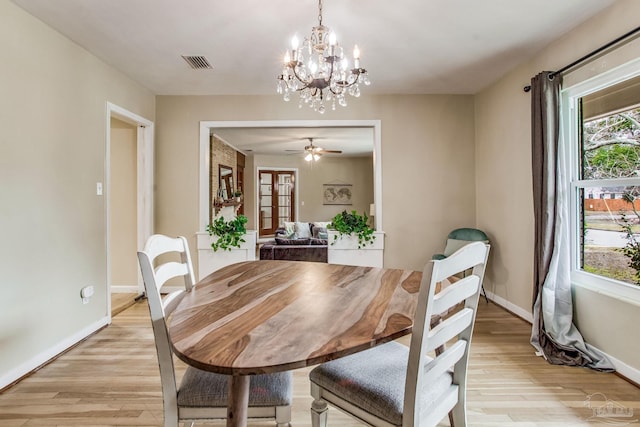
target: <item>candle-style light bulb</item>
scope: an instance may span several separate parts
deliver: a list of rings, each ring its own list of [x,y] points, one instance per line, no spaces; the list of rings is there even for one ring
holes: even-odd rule
[[[297,37],[297,35],[294,35],[292,39],[291,45],[292,47],[291,53],[291,57],[293,61],[297,61],[298,59],[298,51],[299,41]]]
[[[289,64],[290,62],[291,61],[289,52],[286,52],[284,58],[284,62],[285,64]]]
[[[354,60],[354,66],[355,68],[359,68],[360,66],[360,51],[357,45],[355,45],[354,48],[353,52]]]
[[[330,56],[334,56],[335,55],[336,37],[335,33],[331,32],[329,36],[329,54]]]

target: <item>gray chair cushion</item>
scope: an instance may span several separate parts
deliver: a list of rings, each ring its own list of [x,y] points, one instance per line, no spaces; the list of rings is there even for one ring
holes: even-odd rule
[[[391,342],[380,346],[320,365],[310,372],[310,380],[321,387],[365,411],[394,425],[402,424],[405,385],[409,348],[396,342]],[[434,384],[426,384],[419,398],[422,402],[424,408],[428,408],[452,383],[452,375],[449,371],[437,378]]]
[[[203,371],[189,366],[183,376],[177,396],[178,405],[184,407],[227,407],[227,402],[229,376]],[[290,405],[292,400],[292,372],[282,372],[278,373],[250,376],[249,406],[261,407]]]
[[[488,241],[488,236],[482,231],[478,229],[472,228],[461,228],[450,231],[448,238],[452,239],[468,241]]]

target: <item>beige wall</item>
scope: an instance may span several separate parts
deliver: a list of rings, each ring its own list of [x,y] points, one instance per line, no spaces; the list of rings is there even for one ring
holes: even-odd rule
[[[194,235],[198,230],[198,171],[196,167],[199,157],[199,122],[227,120],[381,120],[383,229],[386,233],[385,266],[422,269],[426,260],[442,249],[447,234],[452,228],[475,224],[474,149],[473,97],[452,95],[396,96],[366,96],[351,100],[349,106],[320,115],[308,109],[298,109],[297,102],[285,103],[277,95],[269,96],[157,96],[157,115],[158,125],[156,154],[156,231],[173,235],[181,234],[189,237],[191,246],[195,247]],[[246,209],[255,209],[254,203],[247,203]],[[247,174],[247,184],[256,178]],[[248,160],[247,169],[255,167]]]
[[[0,1],[0,49],[2,53],[0,111],[0,216],[4,244],[0,245],[0,270],[2,274],[0,307],[0,387],[53,356],[51,352],[68,346],[86,334],[107,315],[105,197],[96,196],[96,182],[105,182],[106,131],[108,124],[105,104],[109,101],[149,119],[154,120],[155,99],[152,93],[136,84],[8,1]],[[92,284],[96,292],[89,304],[82,305],[79,289]]]
[[[110,133],[110,181],[109,185],[110,193],[110,240],[111,282],[112,286],[137,286],[139,269],[136,257],[131,255],[137,252],[137,128],[120,120],[112,118]]]
[[[476,149],[476,195],[477,225],[487,231],[492,241],[492,249],[485,288],[502,299],[516,311],[530,313],[532,303],[533,233],[530,131],[530,95],[521,89],[530,83],[531,77],[543,70],[556,70],[636,27],[640,13],[640,2],[633,0],[622,0],[606,11],[557,40],[525,64],[514,70],[475,97]],[[640,342],[640,331],[632,321],[640,315],[640,308],[620,300],[596,294],[583,288],[575,288],[576,323],[588,341],[611,355],[640,370],[640,352],[636,343]],[[565,78],[565,86],[573,81],[607,70],[621,63],[616,54],[586,65]],[[625,58],[640,57],[640,50],[636,41]]]
[[[271,168],[298,169],[298,181],[297,220],[306,222],[321,221],[328,221],[338,213],[344,210],[355,210],[361,214],[364,210],[369,216],[369,205],[374,201],[373,172],[373,160],[372,156],[364,157],[332,157],[324,156],[317,162],[305,162],[303,155],[273,156],[255,155],[253,159],[254,168]],[[352,205],[323,205],[323,184],[336,183],[352,184],[352,190],[353,194]],[[255,212],[247,213],[252,222],[255,218]],[[249,196],[255,199],[256,195],[253,191]],[[251,226],[256,227],[253,221]]]

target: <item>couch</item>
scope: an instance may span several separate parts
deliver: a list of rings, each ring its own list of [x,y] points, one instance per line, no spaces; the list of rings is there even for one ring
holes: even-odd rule
[[[302,261],[322,262],[326,263],[328,258],[328,246],[326,226],[329,222],[322,222],[308,223],[296,222],[294,223],[285,223],[285,225],[276,229],[274,240],[267,242],[260,247],[259,258],[262,260],[279,260]]]

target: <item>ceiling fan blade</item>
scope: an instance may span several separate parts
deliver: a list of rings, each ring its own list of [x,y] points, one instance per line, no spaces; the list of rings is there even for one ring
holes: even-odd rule
[[[343,152],[340,150],[330,150],[320,149],[322,150],[317,150],[321,153],[331,153],[340,154]]]

